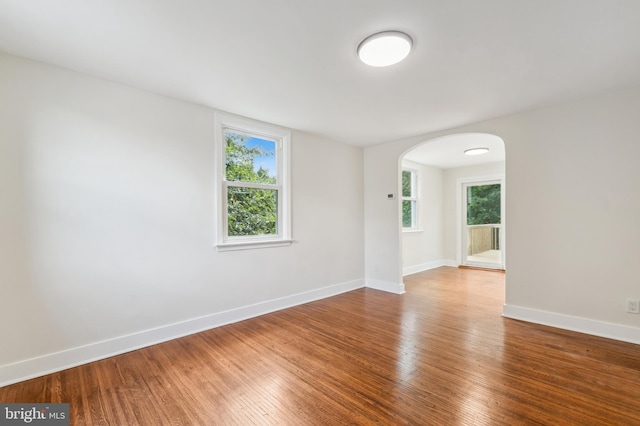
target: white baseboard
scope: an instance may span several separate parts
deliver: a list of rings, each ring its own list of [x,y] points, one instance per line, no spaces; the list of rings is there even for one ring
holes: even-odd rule
[[[404,283],[396,283],[377,280],[369,279],[365,279],[365,287],[383,291],[384,291],[396,294],[405,294],[405,288]]]
[[[640,329],[633,327],[599,321],[538,310],[505,304],[503,307],[503,316],[505,317],[549,326],[578,332],[637,344],[640,344]]]
[[[260,303],[171,324],[98,342],[5,365],[0,366],[0,387],[92,362],[171,340],[232,323],[347,292],[364,287],[364,279],[359,279]]]
[[[445,266],[449,266],[456,267],[458,263],[454,260],[448,260],[442,259],[444,260],[439,260],[416,265],[403,268],[403,276],[409,275],[440,267]]]

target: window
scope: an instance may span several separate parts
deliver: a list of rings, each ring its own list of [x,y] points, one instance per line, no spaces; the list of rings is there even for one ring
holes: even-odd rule
[[[291,243],[290,226],[289,142],[291,133],[281,128],[229,115],[216,114],[216,145],[217,163],[216,178],[217,230],[216,243],[218,250],[234,250],[287,245]]]
[[[418,228],[417,211],[418,207],[417,184],[417,171],[409,169],[402,169],[402,226],[404,231],[417,230]]]

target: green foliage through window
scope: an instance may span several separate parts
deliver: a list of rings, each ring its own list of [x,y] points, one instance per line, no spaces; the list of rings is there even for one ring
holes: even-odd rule
[[[490,185],[467,186],[467,225],[494,224],[501,224],[501,194],[501,184],[492,184]]]
[[[278,233],[277,225],[278,221],[278,203],[276,142],[246,135],[231,131],[225,131],[225,158],[227,189],[228,236],[245,236],[274,235]],[[244,183],[253,185],[241,185]]]
[[[228,187],[228,236],[243,236],[270,235],[277,234],[277,190],[271,190],[247,188],[243,187]]]
[[[415,209],[415,201],[402,200],[402,226],[405,228],[409,228],[413,227],[413,212]]]
[[[416,181],[416,172],[411,170],[402,170],[402,180],[401,184],[402,196],[402,228],[415,228],[417,225],[417,210],[416,187],[415,189]]]
[[[257,138],[229,131],[225,133],[226,146],[225,149],[226,177],[226,181],[256,182],[274,184],[276,183],[275,162],[276,142]],[[271,165],[273,170],[266,168],[267,163]]]
[[[411,197],[412,195],[412,175],[411,171],[407,170],[403,170],[402,173],[402,196],[405,197]]]

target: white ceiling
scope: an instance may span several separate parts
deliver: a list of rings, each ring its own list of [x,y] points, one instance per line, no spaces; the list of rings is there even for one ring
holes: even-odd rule
[[[98,76],[136,87],[361,146],[395,140],[559,102],[640,84],[640,0],[321,0],[0,0],[0,50]],[[389,29],[404,31],[414,39],[414,50],[404,62],[388,68],[371,68],[357,61],[357,44],[370,34]]]
[[[459,134],[442,137],[424,144],[413,149],[404,156],[404,159],[444,169],[471,166],[487,163],[505,161],[505,149],[503,140],[499,137],[491,134],[469,133],[467,134]],[[463,154],[465,150],[480,147],[489,148],[489,152],[482,155],[471,156]]]

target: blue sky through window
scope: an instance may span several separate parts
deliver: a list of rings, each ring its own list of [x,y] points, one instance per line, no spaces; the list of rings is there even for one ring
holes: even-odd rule
[[[266,140],[254,137],[252,137],[246,141],[246,146],[250,148],[257,146],[263,148],[267,155],[254,157],[254,170],[257,170],[261,167],[268,170],[271,177],[276,177],[277,173],[276,168],[276,144],[274,141]]]

